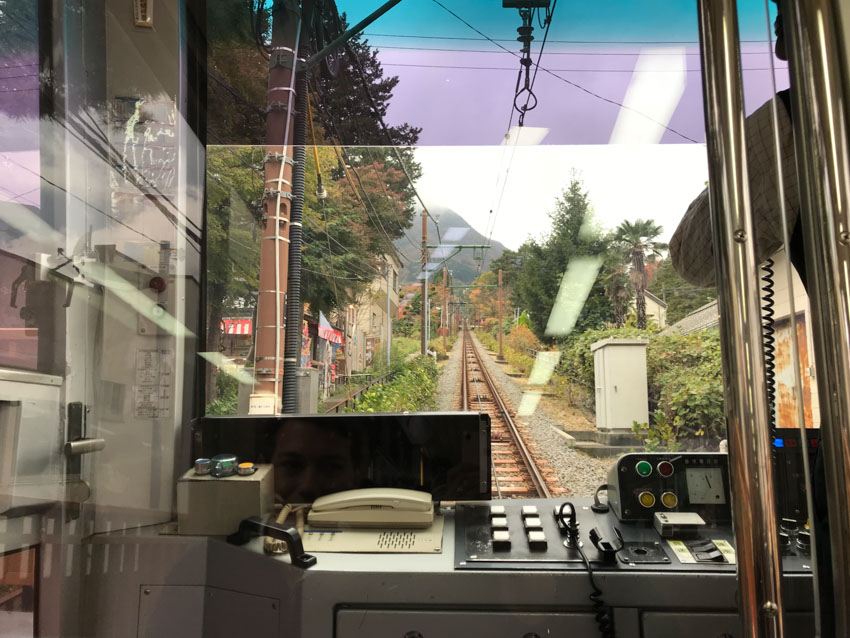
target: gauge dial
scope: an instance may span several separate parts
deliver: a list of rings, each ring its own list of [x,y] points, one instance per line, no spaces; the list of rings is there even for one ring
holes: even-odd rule
[[[707,467],[705,468],[687,468],[686,473],[688,495],[690,504],[726,504],[722,469],[718,467]]]

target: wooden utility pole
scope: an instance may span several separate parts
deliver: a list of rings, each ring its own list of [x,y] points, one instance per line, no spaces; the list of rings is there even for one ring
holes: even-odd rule
[[[284,297],[288,281],[289,225],[291,201],[292,165],[295,112],[295,57],[299,45],[301,22],[297,3],[281,0],[276,0],[272,9],[272,31],[271,54],[268,87],[268,108],[264,165],[265,185],[262,207],[262,236],[257,307],[254,394],[274,394],[274,413],[281,411],[281,392],[283,376],[284,322]],[[291,328],[300,331],[300,325]]]
[[[428,261],[427,236],[427,212],[423,209],[421,217],[422,225],[422,273],[423,277],[421,293],[421,354],[426,354],[427,350],[426,334],[427,308],[428,280],[426,269]]]
[[[445,351],[447,347],[446,338],[446,334],[448,331],[449,320],[448,311],[448,298],[447,296],[448,290],[447,269],[444,265],[443,272],[443,317],[445,317],[445,324],[443,327],[443,347]]]
[[[498,358],[503,360],[503,338],[502,315],[502,272],[501,268],[498,272],[498,317],[499,339],[499,347]]]

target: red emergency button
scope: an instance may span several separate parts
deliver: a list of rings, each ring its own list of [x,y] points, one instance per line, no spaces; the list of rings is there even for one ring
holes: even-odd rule
[[[668,461],[661,461],[657,466],[658,473],[663,477],[668,477],[672,475],[674,471],[674,466]]]
[[[151,278],[148,285],[150,289],[158,293],[161,293],[166,290],[167,286],[167,282],[162,276],[156,276]]]

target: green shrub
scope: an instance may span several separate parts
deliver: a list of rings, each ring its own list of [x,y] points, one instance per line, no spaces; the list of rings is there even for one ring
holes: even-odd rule
[[[400,365],[400,371],[394,375],[389,382],[374,386],[358,398],[353,407],[346,411],[357,412],[388,412],[436,410],[435,396],[438,373],[433,357],[421,355]]]
[[[505,347],[503,350],[504,357],[510,365],[518,371],[525,375],[529,375],[530,374],[534,364],[534,359],[525,351],[518,351],[512,348]]]
[[[679,429],[678,425],[670,423],[664,413],[654,413],[653,424],[633,422],[632,429],[635,434],[640,438],[646,451],[651,452],[663,451],[670,452],[675,452],[679,450],[682,444],[678,441]]]
[[[476,331],[476,335],[481,343],[487,348],[492,351],[498,351],[498,338],[493,336],[491,333],[484,331]]]
[[[719,332],[704,331],[688,335],[660,335],[653,331],[640,331],[630,328],[588,331],[573,337],[563,353],[559,367],[559,374],[565,378],[570,398],[574,405],[592,410],[595,406],[594,356],[589,347],[595,342],[607,338],[647,338],[647,373],[649,406],[652,416],[648,431],[641,435],[647,437],[648,445],[662,444],[669,439],[667,428],[676,433],[673,438],[683,445],[712,443],[725,436],[725,424]]]
[[[220,370],[216,373],[216,399],[206,405],[205,415],[233,415],[237,414],[238,408],[238,391],[239,383],[236,378]]]

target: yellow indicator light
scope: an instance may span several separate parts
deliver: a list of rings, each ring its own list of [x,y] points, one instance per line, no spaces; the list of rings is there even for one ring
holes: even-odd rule
[[[656,501],[655,496],[650,492],[645,491],[640,493],[638,498],[641,505],[646,508],[650,508],[654,506]]]
[[[678,503],[678,498],[676,494],[672,492],[664,492],[661,497],[662,504],[668,508],[674,508]]]
[[[241,462],[243,463],[239,463],[238,467],[241,468],[253,468],[254,464],[250,462]]]

